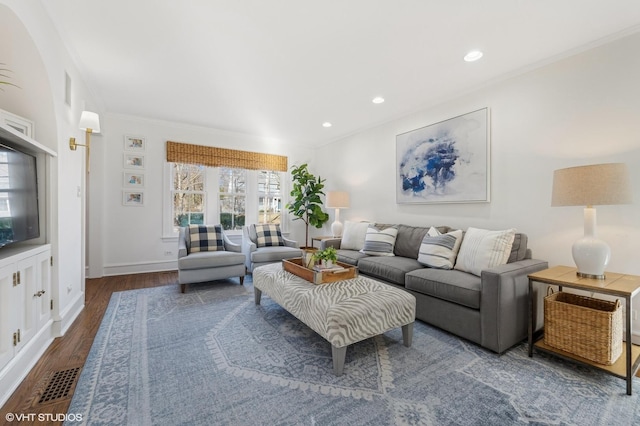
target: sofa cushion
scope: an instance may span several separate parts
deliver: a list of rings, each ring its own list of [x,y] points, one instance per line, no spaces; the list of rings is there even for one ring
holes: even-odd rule
[[[277,224],[255,224],[256,238],[256,243],[257,247],[285,246],[285,243],[281,233],[280,226]]]
[[[426,266],[441,269],[453,269],[455,262],[462,240],[462,230],[451,231],[445,234],[441,234],[436,229],[432,227],[422,241],[418,257],[418,262]]]
[[[368,257],[369,256],[359,251],[351,250],[344,250],[341,249],[337,250],[338,261],[346,263],[353,265],[358,265],[360,259]]]
[[[507,263],[510,263],[526,259],[527,253],[527,248],[528,238],[526,234],[516,233],[514,239],[512,246],[510,255]]]
[[[223,232],[221,225],[189,225],[189,253],[203,252],[208,251],[224,251],[224,245],[222,232]]]
[[[206,269],[226,266],[241,265],[245,263],[245,254],[227,251],[208,251],[206,252],[196,252],[184,257],[178,259],[178,266],[180,270]]]
[[[511,252],[512,245],[515,235],[515,229],[511,229],[500,231],[493,231],[469,227],[465,233],[455,265],[455,269],[471,273],[475,275],[480,276],[482,270],[507,263]]]
[[[398,234],[394,251],[395,255],[414,259],[418,258],[419,251],[422,240],[429,230],[429,227],[416,227],[404,225],[398,225]]]
[[[398,231],[396,227],[390,227],[379,231],[375,226],[370,225],[367,230],[364,246],[361,252],[368,255],[375,256],[394,256],[394,248]]]
[[[369,225],[369,222],[359,222],[345,221],[344,230],[339,248],[346,250],[359,250],[363,249],[367,230]]]
[[[296,248],[285,246],[271,246],[269,247],[263,247],[258,249],[250,254],[252,263],[276,262],[286,258],[302,257],[302,250]]]
[[[383,257],[368,257],[360,259],[358,263],[358,269],[361,273],[387,281],[394,284],[404,286],[405,282],[405,274],[416,269],[422,269],[423,267],[417,260],[399,256]]]
[[[410,226],[401,224],[397,225],[389,224],[376,223],[375,226],[378,229],[384,229],[390,227],[395,227],[398,229],[398,233],[394,250],[394,254],[397,256],[407,257],[417,259],[420,246],[423,238],[431,227],[428,226],[424,227]],[[447,226],[439,226],[434,228],[443,234],[448,232],[452,229]]]
[[[428,268],[423,268],[406,273],[405,288],[420,293],[472,308],[475,309],[480,309],[481,284],[481,278],[471,274],[455,270],[447,270]]]

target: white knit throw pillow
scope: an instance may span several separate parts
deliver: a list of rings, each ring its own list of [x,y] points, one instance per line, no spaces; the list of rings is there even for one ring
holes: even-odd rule
[[[507,263],[511,250],[515,235],[515,228],[499,231],[493,231],[469,227],[463,238],[456,262],[455,269],[471,273],[480,277],[482,270],[490,268]]]

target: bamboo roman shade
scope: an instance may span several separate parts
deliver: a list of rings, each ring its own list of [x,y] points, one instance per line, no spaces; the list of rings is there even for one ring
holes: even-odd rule
[[[167,141],[167,162],[196,164],[214,167],[222,167],[239,168],[253,170],[288,171],[287,157],[278,155],[259,153],[237,150]]]

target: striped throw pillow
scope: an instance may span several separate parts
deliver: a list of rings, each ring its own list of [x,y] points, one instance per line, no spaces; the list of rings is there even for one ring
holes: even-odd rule
[[[453,231],[446,234],[440,234],[436,229],[432,227],[422,241],[419,251],[418,262],[429,267],[441,269],[453,269],[455,262],[462,240],[462,230]]]
[[[284,240],[282,236],[280,228],[278,224],[263,224],[259,225],[254,225],[256,233],[257,239],[256,243],[257,247],[280,246],[285,246]]]
[[[373,225],[369,225],[365,238],[364,247],[359,251],[365,254],[375,256],[394,256],[394,248],[398,231],[398,229],[394,227],[390,227],[383,230],[379,230]]]
[[[471,273],[480,277],[482,270],[490,268],[507,263],[511,250],[515,235],[515,229],[511,229],[499,231],[493,231],[473,228],[469,227],[465,233],[455,265],[455,269]]]
[[[190,248],[189,252],[218,251],[224,251],[223,232],[221,225],[207,226],[209,225],[189,225]]]

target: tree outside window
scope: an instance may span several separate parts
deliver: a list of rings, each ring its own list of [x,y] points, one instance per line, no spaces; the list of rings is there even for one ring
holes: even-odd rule
[[[239,230],[245,225],[246,209],[246,170],[220,167],[219,170],[219,200],[220,222],[224,230]]]
[[[281,189],[281,176],[279,172],[269,171],[258,171],[258,223],[263,224],[281,224],[281,219],[282,198]]]
[[[173,221],[174,229],[192,224],[205,224],[205,203],[206,197],[204,181],[205,173],[205,167],[197,165],[178,163],[171,163],[172,177]]]

